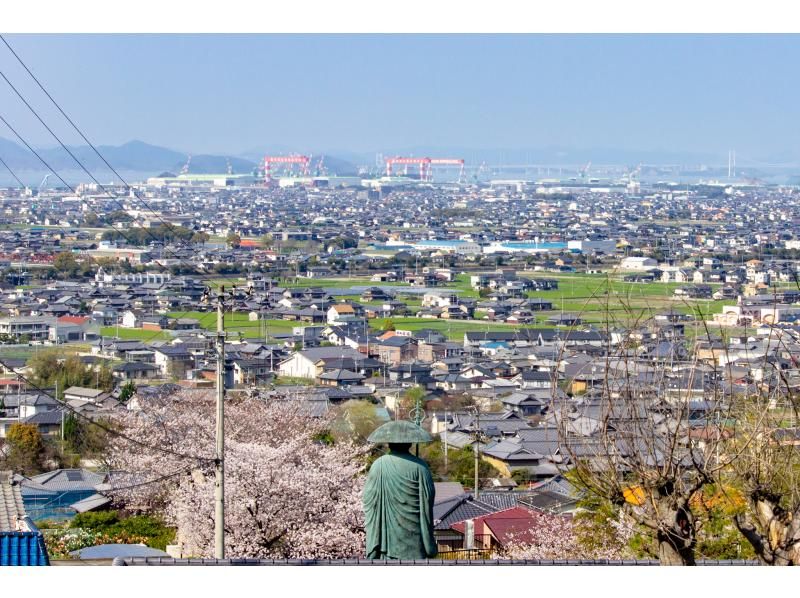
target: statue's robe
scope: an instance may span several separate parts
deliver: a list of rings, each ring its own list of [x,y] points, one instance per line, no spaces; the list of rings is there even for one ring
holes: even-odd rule
[[[370,559],[420,559],[436,557],[437,548],[433,533],[433,506],[435,489],[432,476],[426,462],[406,452],[391,452],[376,460],[369,471],[363,495],[366,527],[366,556]]]

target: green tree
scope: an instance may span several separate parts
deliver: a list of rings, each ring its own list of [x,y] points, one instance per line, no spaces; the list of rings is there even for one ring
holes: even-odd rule
[[[69,525],[70,529],[81,529],[101,534],[121,543],[142,542],[153,548],[164,550],[168,544],[173,544],[175,536],[175,529],[167,526],[160,518],[149,515],[136,515],[125,517],[117,511],[81,512],[71,520]]]
[[[56,270],[58,272],[65,276],[73,276],[76,274],[80,267],[73,253],[68,251],[57,253],[53,261],[53,266]]]
[[[231,231],[226,238],[226,243],[231,247],[235,249],[236,248],[240,247],[241,243],[241,236]]]
[[[90,212],[84,216],[83,224],[88,227],[95,227],[99,226],[103,224],[102,220],[94,213]]]
[[[103,419],[98,420],[98,426],[89,421],[70,414],[64,419],[64,438],[73,452],[83,457],[93,458],[103,455],[108,445],[109,437],[108,433],[104,428],[114,428],[113,422]]]
[[[386,331],[395,331],[396,329],[395,325],[392,319],[390,318],[386,318],[382,320],[381,325],[381,330]]]
[[[421,386],[415,386],[405,391],[401,396],[398,402],[397,408],[398,414],[397,414],[400,419],[410,419],[412,412],[419,401],[421,407],[424,407],[423,399],[427,393],[425,389]]]
[[[8,429],[6,435],[6,441],[9,447],[9,452],[5,465],[13,470],[19,470],[26,474],[37,473],[40,469],[42,456],[44,449],[44,442],[36,424],[13,423]]]
[[[474,485],[474,469],[475,465],[474,452],[470,446],[460,449],[450,448],[448,452],[447,467],[445,467],[444,448],[441,442],[436,441],[432,443],[420,445],[420,457],[427,461],[436,480],[458,482],[471,489]],[[479,480],[502,476],[501,472],[489,463],[481,459],[478,467]]]
[[[71,386],[81,386],[101,389],[107,392],[113,389],[114,382],[111,368],[105,364],[96,371],[82,362],[77,355],[69,355],[65,357],[58,349],[36,352],[28,361],[27,365],[31,372],[31,377],[36,386],[49,387],[58,386],[58,398],[62,397],[65,389]]]
[[[208,241],[210,237],[207,233],[200,231],[193,233],[191,238],[191,242],[196,244],[200,244],[204,245]]]
[[[119,399],[121,402],[126,403],[134,394],[136,390],[136,386],[133,381],[129,381],[123,385],[120,390]]]
[[[384,419],[379,416],[375,404],[364,400],[348,400],[335,409],[335,418],[331,426],[331,433],[335,441],[350,440],[360,443],[364,443],[372,432],[383,423]]]

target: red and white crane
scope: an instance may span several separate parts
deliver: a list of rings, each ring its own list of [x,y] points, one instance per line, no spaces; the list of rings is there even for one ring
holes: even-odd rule
[[[393,157],[385,158],[386,168],[386,176],[392,176],[393,171],[393,167],[400,165],[406,167],[406,173],[409,165],[418,165],[420,174],[419,178],[423,181],[432,181],[432,166],[456,166],[460,167],[459,176],[459,181],[463,180],[464,170],[464,160],[459,158],[441,158],[419,157],[403,157],[397,156]]]
[[[414,158],[416,157],[401,157],[397,156],[385,158],[386,168],[386,176],[392,176],[393,168],[396,165],[404,165],[406,168],[410,165],[419,165],[420,180],[427,180],[431,159],[426,157]]]
[[[458,178],[459,182],[463,182],[464,178],[464,167],[465,163],[464,159],[456,158],[432,158],[430,162],[431,166],[439,165],[446,166],[459,166],[459,176]]]
[[[310,157],[303,155],[293,155],[289,156],[266,156],[264,159],[264,170],[265,182],[268,183],[272,181],[272,164],[289,165],[293,165],[298,164],[302,166],[302,176],[309,176],[309,171]]]

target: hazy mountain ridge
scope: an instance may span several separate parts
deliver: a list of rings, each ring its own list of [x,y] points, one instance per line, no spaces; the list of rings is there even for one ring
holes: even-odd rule
[[[488,166],[509,165],[584,165],[590,162],[595,167],[605,164],[626,165],[630,167],[640,164],[682,165],[690,170],[699,165],[725,166],[728,154],[717,155],[709,153],[660,150],[641,151],[610,148],[572,148],[555,146],[525,149],[482,149],[452,146],[422,146],[395,148],[381,152],[359,152],[339,149],[330,153],[301,151],[291,147],[274,145],[251,149],[238,155],[192,154],[188,172],[198,174],[225,173],[229,165],[234,173],[251,173],[260,165],[264,155],[284,155],[303,153],[311,156],[310,172],[317,174],[321,157],[324,169],[328,174],[347,175],[358,174],[360,167],[367,167],[368,171],[378,173],[383,170],[381,157],[396,156],[417,156],[463,158],[469,167],[476,167],[485,162]],[[165,171],[180,173],[187,161],[190,154],[136,140],[119,145],[102,145],[97,148],[115,169],[152,177]],[[0,136],[0,156],[14,171],[43,173],[48,170],[26,147]],[[91,148],[85,146],[70,146],[70,151],[100,180],[105,181],[114,176]],[[80,172],[80,168],[62,147],[36,149],[50,166],[61,173],[69,171]],[[773,165],[797,162],[792,152],[783,152],[766,158]],[[743,169],[748,162],[745,156],[739,155],[737,164]],[[748,171],[755,172],[755,167],[767,164],[752,161]]]
[[[129,171],[157,174],[164,171],[180,172],[187,161],[189,154],[135,140],[118,146],[108,145],[97,146],[98,151],[115,169]],[[214,155],[199,154],[192,155],[189,171],[193,173],[225,173],[229,162],[235,172],[252,172],[255,166],[254,162],[242,158]],[[12,169],[41,171],[48,170],[34,155],[25,148],[7,139],[0,138],[0,155]],[[84,146],[68,146],[70,151],[97,177],[107,178],[110,170],[90,147]],[[36,149],[41,156],[55,171],[81,169],[73,158],[61,147]]]
[[[179,173],[189,160],[189,154],[135,140],[119,145],[101,145],[96,148],[116,170],[145,173],[155,175],[166,171]],[[226,173],[229,165],[234,173],[252,173],[267,152],[250,151],[246,156],[235,156],[204,154],[192,154],[189,163],[189,173],[200,174]],[[43,172],[48,169],[26,148],[10,140],[0,137],[0,157],[14,170]],[[108,168],[89,146],[68,146],[70,151],[97,177],[104,180],[110,173]],[[52,168],[58,171],[80,169],[73,158],[61,147],[35,149]],[[357,173],[358,167],[349,161],[325,154],[323,168],[330,174],[348,175]],[[312,154],[311,171],[315,172],[322,154]],[[272,153],[287,154],[293,152],[283,151]]]

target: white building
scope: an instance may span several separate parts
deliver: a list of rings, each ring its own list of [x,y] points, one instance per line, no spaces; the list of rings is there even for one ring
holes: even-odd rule
[[[654,269],[658,266],[657,260],[647,257],[625,257],[620,264],[620,269],[624,270],[643,271],[648,271]]]
[[[613,254],[616,250],[616,241],[612,239],[610,240],[572,240],[568,241],[568,250],[578,251],[582,253],[598,253]]]
[[[284,376],[314,379],[319,374],[316,365],[320,360],[331,359],[352,359],[358,361],[363,360],[365,356],[352,348],[339,346],[335,347],[319,347],[296,352],[289,358],[283,361],[279,365],[279,375]]]
[[[461,255],[479,255],[482,251],[481,246],[474,242],[462,240],[424,240],[413,244],[414,249],[421,251],[437,251],[447,253],[455,253]]]
[[[32,340],[45,340],[49,338],[50,332],[50,328],[56,324],[56,318],[48,316],[22,316],[18,317],[12,317],[0,318],[0,334],[10,335],[19,338],[23,336],[27,336]]]

